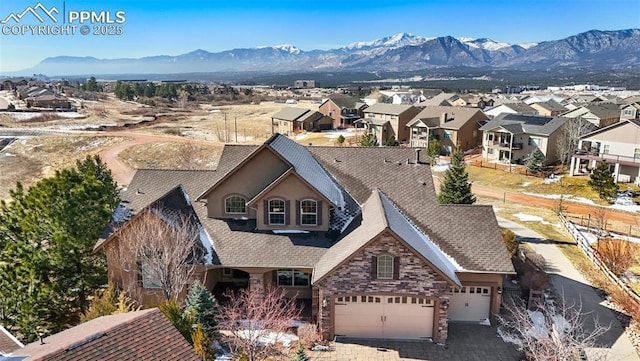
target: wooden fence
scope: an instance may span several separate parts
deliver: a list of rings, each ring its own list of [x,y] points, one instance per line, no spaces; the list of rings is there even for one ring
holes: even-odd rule
[[[511,173],[521,174],[527,176],[531,176],[535,177],[544,178],[545,176],[544,172],[533,172],[529,170],[525,167],[520,165],[508,164],[504,164],[493,162],[488,162],[481,160],[476,159],[468,162],[467,164],[473,166],[477,167],[486,168],[505,171]]]
[[[566,219],[564,215],[560,214],[560,220],[570,234],[577,243],[578,247],[601,273],[604,274],[609,281],[617,285],[630,296],[636,303],[640,304],[640,296],[616,275],[615,275],[603,261],[600,255],[591,246],[587,238],[582,233],[573,223]]]

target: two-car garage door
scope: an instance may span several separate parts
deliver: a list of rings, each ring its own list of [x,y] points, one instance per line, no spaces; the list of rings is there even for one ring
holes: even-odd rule
[[[411,339],[423,339],[432,337],[434,322],[434,301],[423,297],[401,296],[366,295],[350,296],[345,295],[335,298],[335,334],[341,336],[364,338]]]

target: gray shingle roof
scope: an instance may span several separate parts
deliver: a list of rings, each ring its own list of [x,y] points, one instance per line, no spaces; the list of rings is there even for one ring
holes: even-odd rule
[[[20,348],[24,346],[20,341],[7,330],[2,326],[0,324],[0,356],[5,356]]]
[[[410,126],[422,120],[424,124],[430,127],[435,127],[439,126],[448,129],[459,129],[467,123],[468,121],[479,113],[482,115],[484,120],[489,119],[482,112],[480,109],[474,108],[457,107],[449,106],[427,106],[410,121],[406,126]],[[441,122],[441,116],[446,113],[447,122]],[[483,120],[479,118],[478,120]]]
[[[357,98],[348,96],[341,96],[339,97],[332,97],[328,100],[331,101],[337,106],[342,109],[346,108],[349,109],[357,109],[358,107],[357,103],[359,103],[359,100]]]
[[[312,110],[293,107],[287,107],[289,108],[284,108],[279,111],[272,116],[272,118],[277,119],[291,121],[295,121],[311,112]]]
[[[502,113],[491,120],[481,127],[480,128],[481,131],[489,131],[500,127],[504,127],[510,125],[517,125],[519,124],[522,129],[522,133],[548,136],[552,134],[562,126],[568,119],[561,117],[551,117],[515,114]]]
[[[551,100],[545,102],[531,103],[537,105],[549,111],[556,112],[563,112],[567,111],[567,108],[555,101]]]
[[[393,115],[399,115],[414,107],[412,105],[396,104],[377,103],[370,106],[363,111],[366,113],[386,114]]]

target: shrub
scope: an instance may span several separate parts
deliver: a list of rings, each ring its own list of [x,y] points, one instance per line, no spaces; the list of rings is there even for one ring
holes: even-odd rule
[[[635,251],[628,240],[605,238],[598,241],[596,249],[602,260],[615,275],[620,276],[624,274],[632,264],[635,257]]]
[[[305,347],[309,349],[313,347],[317,343],[321,340],[321,336],[316,325],[314,324],[305,324],[297,328],[297,334],[301,342]]]
[[[517,254],[519,245],[517,241],[516,240],[516,236],[514,232],[510,230],[505,228],[501,228],[501,231],[502,239],[506,247],[510,257],[514,257]]]

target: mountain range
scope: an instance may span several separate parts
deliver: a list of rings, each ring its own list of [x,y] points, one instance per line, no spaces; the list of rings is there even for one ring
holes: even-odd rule
[[[260,71],[274,73],[321,71],[407,71],[435,68],[464,67],[531,70],[561,67],[604,69],[614,70],[637,69],[640,65],[640,28],[611,31],[592,30],[562,39],[535,43],[510,44],[489,39],[458,38],[450,36],[434,37],[424,37],[408,33],[401,33],[372,41],[352,43],[336,49],[304,51],[292,45],[283,45],[253,48],[242,48],[213,53],[200,49],[185,54],[174,56],[163,55],[138,58],[104,59],[64,56],[46,58],[35,67],[6,75],[29,74],[46,74],[52,76],[119,74],[163,74]]]

